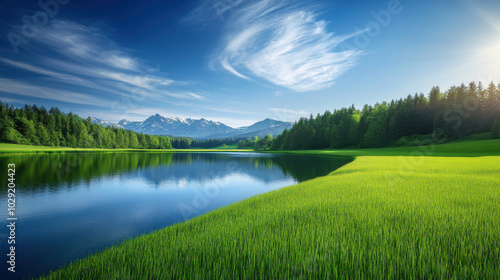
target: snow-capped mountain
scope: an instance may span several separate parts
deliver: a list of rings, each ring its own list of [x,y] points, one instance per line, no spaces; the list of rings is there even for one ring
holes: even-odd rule
[[[123,120],[117,123],[102,120],[95,118],[91,118],[93,123],[116,127],[131,130],[136,132],[154,135],[166,135],[182,137],[190,137],[200,139],[218,138],[239,137],[250,137],[257,136],[262,137],[267,134],[276,135],[281,134],[283,130],[293,127],[293,123],[287,122],[283,122],[269,119],[259,122],[247,127],[233,128],[222,123],[204,119],[178,118],[180,117],[167,118],[156,114],[143,121],[134,122]]]
[[[116,122],[108,121],[92,117],[90,117],[91,124],[92,123],[101,125],[105,127],[119,127]]]
[[[225,134],[215,134],[210,136],[210,138],[217,138],[240,137],[255,137],[253,136],[263,137],[266,135],[271,135],[276,136],[282,133],[285,129],[289,129],[293,126],[293,122],[285,122],[269,119],[264,120],[256,123],[250,126],[246,127],[241,127],[229,132]]]

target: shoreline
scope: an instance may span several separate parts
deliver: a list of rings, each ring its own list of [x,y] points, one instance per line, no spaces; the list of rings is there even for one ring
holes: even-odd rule
[[[104,149],[82,148],[50,147],[0,143],[0,155],[33,154],[66,153],[128,153],[132,152],[155,153],[178,153],[201,152],[248,152],[263,153],[286,154],[306,154],[320,156],[349,157],[370,156],[400,156],[423,157],[475,157],[500,155],[500,139],[490,139],[488,140],[469,140],[457,142],[451,142],[437,145],[427,146],[417,146],[395,147],[379,148],[357,149],[348,149],[338,150],[334,149],[316,150],[297,150],[275,151],[263,151],[247,149],[142,149]],[[428,147],[432,147],[432,151],[429,151]]]
[[[500,212],[500,207],[489,196],[499,196],[495,189],[500,180],[494,176],[500,162],[500,157],[424,157],[424,164],[401,170],[398,156],[360,156],[350,163],[328,175],[249,198],[189,220],[129,240],[45,275],[41,279],[91,278],[106,279],[122,267],[127,267],[126,276],[140,277],[145,270],[152,278],[212,277],[240,277],[288,278],[295,276],[325,279],[334,270],[339,278],[360,273],[367,277],[376,275],[387,278],[412,275],[418,278],[435,278],[453,276],[479,278],[496,275],[497,255],[482,260],[479,256],[498,245],[498,240],[491,235],[499,235],[500,223],[490,212]],[[430,259],[424,262],[412,263],[407,261],[421,254],[427,255]],[[357,253],[368,252],[367,242],[372,239],[369,249],[372,253],[359,256],[364,261],[359,262]],[[466,209],[456,208],[454,200],[458,197]],[[316,265],[314,271],[307,267],[312,257]],[[459,265],[463,258],[470,260],[467,267]],[[458,233],[466,242],[454,238]],[[369,262],[370,270],[363,266],[363,262]],[[386,274],[390,271],[399,271],[398,275]],[[317,260],[314,252],[323,252]],[[486,175],[474,176],[478,170]],[[396,247],[390,246],[394,241],[401,245]],[[477,236],[467,235],[472,230]],[[391,268],[384,272],[380,267]],[[110,263],[117,265],[110,270]],[[467,185],[476,187],[467,190]],[[380,256],[374,259],[371,254]],[[433,195],[437,191],[441,196]],[[152,253],[156,258],[149,258]]]

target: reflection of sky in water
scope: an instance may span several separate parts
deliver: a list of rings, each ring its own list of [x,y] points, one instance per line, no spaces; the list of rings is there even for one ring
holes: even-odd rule
[[[82,168],[73,170],[74,174],[63,179],[47,179],[47,172],[51,172],[50,166],[31,177],[17,188],[16,205],[18,220],[16,238],[23,241],[17,245],[18,264],[16,276],[20,278],[40,273],[65,264],[72,260],[85,257],[92,252],[96,252],[126,239],[141,235],[250,197],[296,183],[295,176],[308,168],[313,171],[318,167],[313,165],[310,158],[305,162],[284,160],[272,155],[234,153],[226,154],[160,155],[156,165],[117,169],[115,162],[129,159],[126,155],[116,155],[116,160],[100,155],[90,155],[77,157]],[[52,161],[67,159],[63,156],[46,156],[20,157],[24,161],[22,167],[31,167],[30,164],[39,164],[41,169],[49,157]],[[95,174],[94,169],[111,168],[107,172]],[[7,215],[6,211],[0,211],[0,219],[6,220]],[[6,196],[0,198],[0,205],[7,205]],[[2,253],[0,260],[5,264],[6,256]],[[155,159],[155,155],[143,155],[149,159]],[[0,272],[0,278],[5,280],[4,272]],[[83,162],[98,166],[84,166]],[[137,160],[136,154],[131,160]],[[83,172],[84,167],[90,171]],[[15,158],[1,160],[17,160]]]
[[[265,183],[247,174],[241,173],[225,174],[221,177],[215,177],[205,181],[183,177],[172,180],[167,179],[158,183],[143,177],[139,177],[134,174],[127,176],[113,176],[92,180],[91,184],[85,183],[73,185],[71,189],[62,188],[55,191],[51,190],[23,195],[19,194],[17,203],[18,215],[25,220],[36,217],[37,218],[62,214],[67,215],[73,212],[84,212],[90,209],[102,208],[119,207],[120,202],[126,204],[124,208],[129,208],[137,204],[145,204],[145,208],[154,208],[151,204],[157,202],[160,208],[174,207],[177,202],[189,202],[189,197],[199,193],[204,193],[206,189],[211,190],[208,196],[212,196],[213,190],[217,190],[217,197],[211,198],[216,204],[219,200],[223,204],[232,198],[237,201],[242,198],[276,189],[297,182],[292,178],[287,178],[282,175],[280,180]],[[1,216],[7,218],[4,212]]]
[[[184,220],[179,208],[180,203],[193,207],[201,214],[239,200],[294,183],[293,179],[284,179],[272,187],[264,185],[244,174],[233,174],[204,183],[190,183],[183,188],[176,188],[177,182],[167,181],[157,188],[153,188],[150,182],[144,179],[114,177],[96,180],[90,187],[86,184],[79,185],[69,191],[48,192],[21,198],[18,207],[18,217],[23,217],[19,222],[20,227],[28,227],[18,232],[18,238],[23,239],[22,247],[26,250],[19,249],[19,255],[28,255],[37,260],[36,268],[45,265],[62,264],[77,256],[84,256],[90,251],[98,251],[104,246],[116,243],[126,238],[136,236]],[[193,200],[201,195],[209,204],[197,209]]]
[[[223,180],[227,180],[229,175],[238,174],[250,177],[261,184],[269,185],[275,181],[279,181],[284,179],[289,176],[284,175],[282,170],[277,166],[271,167],[257,166],[253,163],[212,163],[209,165],[204,163],[194,162],[189,167],[181,165],[162,166],[144,170],[136,170],[129,175],[132,177],[136,176],[147,180],[152,183],[154,187],[167,186],[171,187],[174,186],[180,187],[192,184],[199,184],[204,185],[214,181]],[[170,183],[166,185],[162,183],[166,181]]]

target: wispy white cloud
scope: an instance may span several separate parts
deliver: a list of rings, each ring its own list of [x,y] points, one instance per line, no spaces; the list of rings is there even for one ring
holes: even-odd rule
[[[168,79],[162,78],[146,75],[132,75],[116,72],[102,71],[98,72],[98,76],[107,79],[117,81],[131,85],[146,89],[153,90],[158,86],[166,86],[171,84],[175,81]]]
[[[114,90],[114,87],[110,87],[108,83],[106,86],[96,84],[95,82],[87,79],[81,78],[76,75],[74,75],[67,73],[62,73],[51,70],[41,67],[33,65],[4,58],[0,58],[0,62],[22,70],[42,75],[42,76],[57,82],[62,83],[76,85],[85,88],[94,89],[98,91],[115,94],[116,95],[123,95],[125,92]],[[95,71],[93,72],[95,76]]]
[[[0,58],[0,62],[4,63],[17,68],[47,76],[53,77],[61,80],[72,81],[82,81],[82,79],[69,75],[60,73],[29,64],[4,58]]]
[[[172,97],[180,99],[190,99],[201,100],[205,99],[205,97],[198,93],[196,93],[188,91],[159,91],[158,93],[161,95]]]
[[[182,20],[184,23],[193,24],[207,23],[211,21],[216,19],[223,20],[227,13],[231,12],[234,9],[243,4],[244,4],[245,0],[199,0],[200,4],[192,11]]]
[[[75,22],[64,20],[54,20],[46,27],[41,29],[34,39],[39,42],[50,47],[54,50],[64,55],[73,60],[81,60],[87,63],[91,62],[95,64],[117,69],[134,71],[138,71],[141,68],[139,60],[128,55],[117,46],[118,45],[108,38],[97,28],[84,25]]]
[[[356,64],[361,51],[355,50],[336,50],[341,43],[359,34],[356,33],[340,36],[328,31],[327,22],[319,19],[314,9],[308,8],[296,1],[260,0],[235,7],[228,14],[225,40],[223,45],[215,56],[215,64],[241,78],[249,79],[256,77],[266,80],[276,85],[300,92],[323,89],[332,85],[337,78]],[[205,4],[198,9],[205,7],[205,12],[212,12]]]
[[[107,100],[108,105],[118,98],[134,95],[139,97],[134,99],[146,102],[171,103],[171,99],[181,99],[200,100],[205,98],[201,95],[187,90],[180,90],[179,86],[186,86],[186,83],[176,81],[154,72],[139,59],[131,56],[127,50],[119,46],[105,35],[100,29],[65,20],[54,20],[44,28],[40,27],[36,35],[27,46],[30,56],[27,60],[24,56],[17,56],[13,58],[0,58],[0,63],[16,69],[35,74],[32,78],[17,81],[8,79],[8,84],[0,87],[3,92],[47,99],[53,98],[57,101],[79,104],[88,104],[84,100],[92,99],[96,96],[101,96],[103,100]],[[61,88],[72,88],[68,98],[64,98],[59,95]],[[31,96],[27,89],[41,88],[37,91],[37,96]],[[88,105],[96,105],[95,101],[91,101]]]
[[[106,91],[104,92],[121,95],[125,92],[136,92],[135,89],[150,90],[152,91],[161,86],[165,86],[182,83],[167,78],[155,76],[144,72],[120,72],[107,70],[90,65],[84,65],[67,62],[50,58],[45,58],[42,63],[54,69],[58,69],[74,75],[73,80],[81,81],[75,76],[84,76],[93,79],[84,79],[85,83],[78,83],[78,85]],[[107,86],[107,90],[102,86],[96,86],[94,82],[98,82]],[[57,78],[64,74],[56,73],[53,78]],[[45,71],[37,73],[46,74],[50,72]],[[29,67],[23,69],[30,71]]]
[[[48,99],[49,100],[84,105],[90,105],[103,104],[104,100],[100,98],[94,96],[90,96],[73,91],[61,90],[45,87],[37,85],[32,85],[23,81],[19,81],[10,79],[6,79],[0,78],[0,92],[12,93],[18,95],[34,98]]]
[[[290,114],[295,115],[308,115],[309,113],[304,110],[293,110],[285,108],[270,108],[269,110],[276,113]]]
[[[6,102],[12,104],[16,103],[18,104],[22,104],[26,103],[24,101],[20,99],[4,97],[0,97],[0,101],[2,102]]]

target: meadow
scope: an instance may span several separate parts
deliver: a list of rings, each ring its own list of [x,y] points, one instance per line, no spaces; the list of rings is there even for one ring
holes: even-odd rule
[[[490,140],[437,145],[430,157],[410,157],[419,147],[386,149],[358,151],[326,151],[294,152],[324,155],[346,155],[357,156],[355,161],[326,176],[248,199],[201,216],[128,241],[53,272],[42,279],[276,279],[500,279],[500,155],[500,141]],[[489,153],[496,156],[482,156]]]
[[[500,139],[491,139],[493,140],[469,141],[461,141],[435,145],[434,145],[399,147],[383,148],[365,149],[351,149],[331,150],[327,149],[323,150],[285,151],[281,151],[276,153],[289,154],[312,154],[317,155],[340,156],[354,157],[369,156],[401,156],[414,158],[418,158],[428,156],[437,157],[474,157],[498,155],[500,156]]]
[[[242,150],[235,148],[226,148],[202,149],[112,149],[90,148],[78,148],[58,147],[36,146],[30,145],[12,144],[0,143],[0,153],[6,154],[27,153],[60,153],[83,152],[108,152],[112,153],[123,152],[144,152],[155,153],[162,152],[166,153],[181,152],[222,152],[220,151],[229,152],[247,152],[252,150]]]

